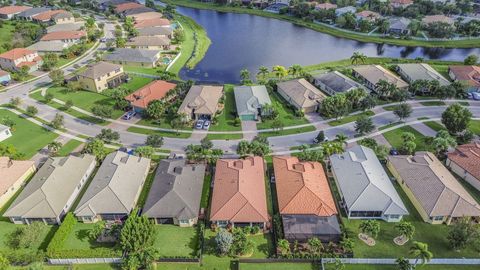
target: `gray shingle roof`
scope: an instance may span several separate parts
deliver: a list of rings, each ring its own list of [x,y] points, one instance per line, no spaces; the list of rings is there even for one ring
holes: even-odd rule
[[[138,36],[133,38],[125,44],[128,46],[163,46],[170,45],[171,41],[168,37],[152,36]]]
[[[123,12],[124,15],[126,16],[138,14],[142,13],[151,12],[155,12],[155,10],[151,8],[145,7],[140,7],[138,8],[130,9]]]
[[[354,211],[383,211],[385,215],[404,215],[409,214],[407,210],[384,169],[372,149],[362,146],[357,146],[347,149],[345,153],[332,155],[330,158],[333,173],[335,175],[345,202],[349,210]]]
[[[30,17],[44,12],[52,10],[50,8],[42,7],[35,7],[37,8],[32,8],[24,11],[18,14],[17,16],[22,17]]]
[[[170,35],[174,32],[173,31],[170,27],[145,27],[147,28],[138,29],[138,36],[147,36],[166,35]]]
[[[77,31],[81,29],[84,25],[85,23],[82,21],[78,21],[80,22],[69,23],[61,24],[57,24],[50,26],[46,28],[48,34],[49,33],[63,31]]]
[[[201,196],[205,172],[205,165],[201,164],[186,164],[186,160],[182,159],[169,159],[160,161],[154,180],[143,209],[143,214],[151,218],[166,218],[189,219],[197,217],[199,212]]]
[[[179,113],[185,113],[189,115],[194,111],[195,113],[200,114],[212,115],[216,113],[218,107],[218,103],[223,94],[223,86],[207,86],[193,85],[190,89],[178,110]]]
[[[319,81],[332,90],[337,93],[342,93],[357,88],[364,88],[363,86],[344,75],[337,71],[332,71],[334,72],[329,72],[327,73],[314,75],[312,76],[315,80]]]
[[[27,47],[27,49],[40,52],[62,52],[64,49],[69,47],[69,44],[63,42],[59,40],[52,40],[50,41],[39,41]]]
[[[240,86],[234,87],[234,93],[237,111],[238,115],[249,114],[257,114],[257,109],[261,107],[266,104],[271,104],[271,101],[269,97],[267,89],[263,84],[258,86]]]
[[[409,29],[408,27],[411,21],[410,20],[410,19],[402,17],[394,17],[389,19],[390,24],[389,29],[395,29],[404,31]]]
[[[96,79],[103,76],[108,73],[113,72],[122,68],[122,66],[120,65],[110,63],[102,61],[99,62],[88,66],[88,68],[82,73],[78,75],[80,76],[90,78],[92,79]]]
[[[423,63],[410,63],[406,64],[399,64],[397,65],[402,74],[403,73],[409,77],[404,79],[412,82],[418,80],[426,80],[430,81],[435,80],[439,82],[443,86],[448,85],[451,83],[434,69],[430,65]]]
[[[134,208],[144,182],[150,167],[150,159],[137,157],[120,151],[116,151],[111,153],[106,157],[79,203],[75,211],[75,215],[80,216],[94,216],[100,214],[128,214]]]
[[[64,210],[69,199],[77,188],[86,172],[95,162],[95,157],[91,155],[85,155],[80,157],[72,156],[49,158],[24,189],[5,213],[4,216],[11,217],[36,218],[57,218]]]
[[[145,62],[150,63],[154,62],[158,59],[159,51],[153,50],[134,49],[126,48],[120,48],[109,54],[105,56],[105,60],[110,61],[134,62]]]
[[[278,91],[282,91],[286,95],[295,103],[302,108],[306,108],[308,107],[315,106],[319,103],[327,96],[307,81],[301,77],[301,79],[297,79],[281,82],[277,84]]]

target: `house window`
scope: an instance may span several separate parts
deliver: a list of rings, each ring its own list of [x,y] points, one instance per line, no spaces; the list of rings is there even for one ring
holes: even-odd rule
[[[431,220],[436,221],[441,221],[445,218],[442,216],[436,216],[431,218],[433,219]]]
[[[217,221],[218,226],[223,227],[228,225],[228,221]]]
[[[179,220],[179,223],[182,224],[188,224],[189,223],[188,220]]]

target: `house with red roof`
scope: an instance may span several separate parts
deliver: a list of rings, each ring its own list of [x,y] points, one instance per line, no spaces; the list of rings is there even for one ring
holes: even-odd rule
[[[341,235],[341,231],[337,216],[338,213],[328,181],[322,166],[319,162],[301,162],[297,157],[285,156],[276,156],[273,159],[278,205],[282,220],[285,238],[291,242],[295,241],[304,242],[311,238],[315,237],[326,243],[331,242],[339,242]]]
[[[141,29],[149,27],[170,27],[172,22],[167,19],[163,18],[152,18],[154,19],[149,19],[137,21],[135,22],[134,27],[137,29]]]
[[[405,8],[413,4],[413,0],[391,0],[390,2],[390,6],[394,8]]]
[[[84,31],[57,31],[59,32],[54,32],[48,33],[41,38],[41,41],[52,41],[57,40],[61,41],[65,43],[79,43],[82,39],[87,37],[87,33]]]
[[[0,8],[0,18],[3,19],[11,19],[16,15],[22,12],[32,8],[33,7],[23,6],[6,6]]]
[[[175,88],[176,84],[168,82],[161,80],[157,80],[150,83],[139,89],[131,94],[127,95],[125,98],[130,104],[136,112],[140,112],[144,111],[147,107],[149,103],[155,100],[160,100],[166,97],[168,92]]]
[[[50,22],[55,23],[72,23],[75,21],[73,15],[69,12],[65,10],[49,10],[51,11],[44,12],[39,14],[32,17],[33,20],[37,22],[48,23]]]
[[[448,153],[448,157],[446,161],[446,165],[457,175],[469,183],[478,190],[480,191],[480,143],[476,142],[470,144],[458,145],[454,152]]]
[[[128,3],[123,3],[116,6],[114,10],[115,13],[118,14],[119,14],[125,11],[132,9],[144,7],[145,6],[135,2],[126,2]]]
[[[262,157],[255,156],[242,159],[219,159],[216,164],[214,183],[210,213],[210,221],[218,226],[222,227],[229,226],[258,226],[265,229],[269,219],[267,208],[265,177],[265,165]]]
[[[16,71],[20,70],[24,66],[29,67],[29,73],[38,70],[43,63],[43,59],[39,56],[37,52],[23,48],[16,48],[9,51],[0,54],[0,68],[4,70],[11,70]]]
[[[476,92],[480,91],[480,66],[449,66],[448,71],[449,75],[452,80],[461,82],[467,85],[467,92]]]

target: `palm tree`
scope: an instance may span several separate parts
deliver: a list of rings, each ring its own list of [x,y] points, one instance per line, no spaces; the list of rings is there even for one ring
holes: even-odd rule
[[[242,84],[247,84],[251,83],[250,75],[250,71],[247,69],[243,69],[240,71],[240,75]]]
[[[400,270],[411,270],[412,268],[412,267],[408,259],[406,259],[403,257],[398,257],[395,262],[397,263],[397,269]]]
[[[354,52],[352,56],[350,58],[352,64],[358,64],[359,62],[364,63],[366,62],[367,56],[365,54],[358,52]]]
[[[376,90],[381,97],[388,97],[393,93],[397,90],[395,89],[397,89],[395,85],[385,80],[380,80],[376,85]]]
[[[340,133],[336,135],[336,141],[340,143],[342,145],[347,145],[347,141],[348,137],[343,133]]]
[[[304,72],[303,67],[301,65],[295,64],[288,68],[288,73],[292,75],[294,77],[301,76]]]
[[[55,141],[52,142],[47,145],[47,148],[51,154],[52,155],[56,154],[62,146],[62,143]]]
[[[414,265],[417,266],[419,260],[421,260],[423,265],[428,262],[433,258],[433,253],[428,250],[428,244],[420,242],[415,241],[410,249],[410,254],[414,256],[416,260]]]
[[[272,71],[279,80],[281,80],[288,75],[288,71],[285,68],[285,67],[278,65],[277,65],[272,68]]]
[[[260,69],[259,70],[257,74],[258,75],[262,77],[262,79],[266,79],[266,78],[269,73],[269,69],[267,67],[263,66],[262,66],[258,68]]]

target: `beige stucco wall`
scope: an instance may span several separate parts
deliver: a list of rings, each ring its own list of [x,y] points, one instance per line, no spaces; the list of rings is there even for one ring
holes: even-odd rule
[[[55,19],[55,23],[58,24],[74,23],[75,22],[75,18],[74,17],[71,17],[67,18]]]
[[[107,60],[108,62],[116,64],[125,65],[141,67],[155,67],[155,63],[153,61],[152,63],[144,62],[141,63],[137,62],[119,61],[111,61]]]
[[[98,79],[94,80],[91,78],[84,77],[82,76],[78,76],[78,80],[84,89],[87,90],[98,92],[100,92],[108,88],[108,81],[115,77],[120,76],[124,74],[123,67],[121,67],[118,71],[114,72],[110,72],[110,73],[103,76]]]
[[[33,165],[17,180],[4,194],[0,194],[0,208],[4,206],[4,204],[8,202],[22,186],[27,179],[35,172],[35,166]]]
[[[446,164],[454,173],[466,181],[478,190],[480,191],[480,179],[476,178],[461,167],[456,163],[454,162],[449,159],[447,159]]]

